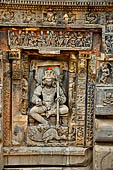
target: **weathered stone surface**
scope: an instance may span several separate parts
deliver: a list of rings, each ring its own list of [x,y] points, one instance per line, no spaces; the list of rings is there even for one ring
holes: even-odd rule
[[[112,94],[113,96],[113,88],[112,86],[110,87],[97,87],[96,90],[96,95],[97,93],[96,98],[96,113],[94,114],[99,115],[107,115],[105,116],[109,115],[113,115],[112,108],[113,110],[112,98],[113,98]]]
[[[51,165],[55,166],[55,165],[74,166],[84,166],[84,167],[89,165],[92,159],[92,152],[91,150],[87,148],[73,147],[13,147],[9,149],[8,148],[4,148],[4,156],[5,160],[4,164],[7,165]]]
[[[113,121],[110,119],[96,119],[95,122],[95,141],[100,142],[113,142]]]
[[[5,168],[2,170],[92,170],[93,166],[92,168],[92,164],[88,165],[90,166],[84,167],[46,167],[32,168],[13,168],[15,169],[11,168]]]
[[[92,151],[88,148],[94,146],[94,170],[107,170],[113,168],[112,153],[113,131],[112,111],[113,109],[113,37],[113,4],[112,0],[104,1],[106,0],[60,0],[45,0],[40,1],[38,0],[0,0],[0,49],[7,51],[3,58],[3,115],[2,112],[2,104],[1,91],[0,94],[0,169],[3,165],[2,152],[4,156],[4,162],[6,166],[23,165],[29,170],[92,170]],[[0,62],[0,85],[1,83],[2,68]],[[34,168],[28,168],[29,165],[34,165]],[[0,60],[2,59],[1,50],[0,52]],[[25,168],[18,168],[18,170],[24,170]]]
[[[113,147],[111,146],[105,146],[99,145],[95,145],[94,150],[94,160],[93,165],[95,170],[99,170],[103,169],[104,170],[108,170],[108,169],[112,170],[113,166],[113,159],[112,161],[113,155]]]

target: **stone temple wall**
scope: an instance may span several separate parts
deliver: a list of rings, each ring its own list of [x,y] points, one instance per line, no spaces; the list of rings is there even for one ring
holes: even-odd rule
[[[0,170],[25,170],[23,169],[32,170],[113,170],[113,79],[113,0],[98,0],[88,1],[80,0],[76,1],[70,0],[57,0],[53,1],[49,0],[44,1],[34,0],[0,0]]]

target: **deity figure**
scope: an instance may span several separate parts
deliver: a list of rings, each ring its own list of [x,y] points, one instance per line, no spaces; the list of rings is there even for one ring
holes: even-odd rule
[[[110,76],[110,70],[108,66],[110,65],[108,63],[104,63],[102,66],[102,75],[100,81],[102,83],[107,84],[107,81]]]
[[[59,116],[62,115],[67,115],[68,111],[68,107],[65,105],[66,99],[66,97],[64,93],[62,88],[59,85],[58,77],[56,73],[52,68],[48,68],[48,69],[44,71],[44,73],[42,77],[42,81],[41,85],[38,85],[34,91],[32,98],[32,103],[35,105],[31,108],[30,113],[30,115],[36,120],[39,122],[39,123],[48,125],[48,121],[47,120],[50,116],[57,115],[59,111]],[[45,115],[45,118],[42,116]]]

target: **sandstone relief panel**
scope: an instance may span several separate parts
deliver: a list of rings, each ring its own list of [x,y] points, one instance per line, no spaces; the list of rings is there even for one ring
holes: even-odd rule
[[[40,25],[44,25],[48,26],[48,25],[52,26],[61,25],[74,25],[74,24],[76,21],[76,15],[74,11],[72,12],[71,10],[67,12],[68,11],[59,11],[50,9],[46,9],[42,11],[40,10],[37,11],[37,10],[30,11],[30,10],[12,10],[0,10],[1,17],[0,20],[0,24],[6,23],[4,24],[7,25],[18,25],[18,23],[21,23],[23,25],[35,25],[33,26]]]
[[[66,62],[56,63],[53,67],[53,63],[49,61],[48,60],[49,65],[45,65],[43,61],[43,63],[42,67],[40,61],[40,66],[38,66],[38,61],[32,61],[31,66],[31,70],[30,76],[32,75],[35,65],[35,80],[36,80],[35,84],[36,84],[34,88],[32,89],[31,87],[30,96],[30,101],[29,116],[30,120],[28,132],[28,138],[33,141],[37,142],[37,145],[41,146],[42,145],[58,145],[56,146],[67,145],[66,143],[67,143],[69,136],[68,137],[69,125],[69,121],[68,123],[69,117],[69,113],[68,98],[67,94],[66,89],[63,84],[63,80],[64,82],[68,81],[68,74],[66,70],[63,69],[68,69],[68,66]],[[33,118],[37,124],[36,126],[35,123],[33,127]],[[73,131],[73,129],[71,129],[71,134]],[[31,142],[28,143],[31,144]]]
[[[64,50],[73,50],[77,49],[81,50],[84,49],[90,50],[92,46],[92,32],[71,31],[57,30],[57,31],[53,29],[54,30],[45,30],[43,29],[39,31],[35,31],[27,30],[29,31],[21,30],[13,30],[9,31],[9,42],[10,48],[15,48],[30,49],[28,48],[36,49],[40,49],[45,47],[48,48],[53,49],[51,48],[56,48]]]
[[[99,67],[97,71],[98,71],[97,76],[97,87],[100,83],[100,87],[103,83],[104,86],[109,86],[113,84],[112,70],[113,66],[113,62],[100,62],[99,66],[97,67]]]
[[[93,126],[94,104],[94,98],[95,84],[94,77],[96,73],[95,67],[96,63],[96,56],[90,49],[93,48],[92,41],[93,32],[89,32],[73,30],[65,31],[61,29],[49,29],[45,30],[41,28],[40,29],[28,30],[21,29],[17,30],[10,30],[8,40],[10,48],[8,58],[10,62],[11,76],[11,87],[12,92],[10,98],[12,101],[12,121],[11,127],[12,131],[8,128],[8,133],[12,135],[11,143],[12,147],[18,148],[22,147],[27,149],[26,156],[32,147],[34,150],[38,147],[41,153],[41,148],[49,148],[52,150],[46,154],[50,154],[51,151],[55,152],[56,147],[60,149],[73,148],[76,150],[76,148],[85,151],[83,147],[88,147],[93,145]],[[46,54],[40,53],[40,49],[47,51]],[[74,157],[73,160],[70,159],[71,164],[75,165]],[[55,53],[58,48],[60,53]],[[47,52],[53,50],[53,54]],[[10,152],[13,154],[14,150]],[[50,156],[49,159],[49,165],[50,163]],[[59,154],[61,155],[61,150]],[[76,154],[78,155],[78,150]],[[43,156],[46,156],[42,153]],[[47,22],[49,22],[48,18]],[[44,160],[43,163],[45,165]],[[32,165],[31,161],[30,165]]]

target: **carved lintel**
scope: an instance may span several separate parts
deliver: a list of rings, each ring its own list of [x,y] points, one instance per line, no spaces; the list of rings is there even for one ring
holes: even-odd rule
[[[9,31],[9,42],[10,48],[14,48],[29,49],[38,49],[40,50],[46,48],[52,48],[63,50],[67,49],[72,50],[78,49],[81,50],[85,49],[90,50],[92,46],[92,32],[88,32],[72,31],[65,31],[61,30],[55,31],[51,29],[46,31],[43,29],[39,30],[34,31],[34,30],[25,31],[27,30],[18,30],[14,31],[14,30]],[[16,40],[15,38],[16,36]]]

